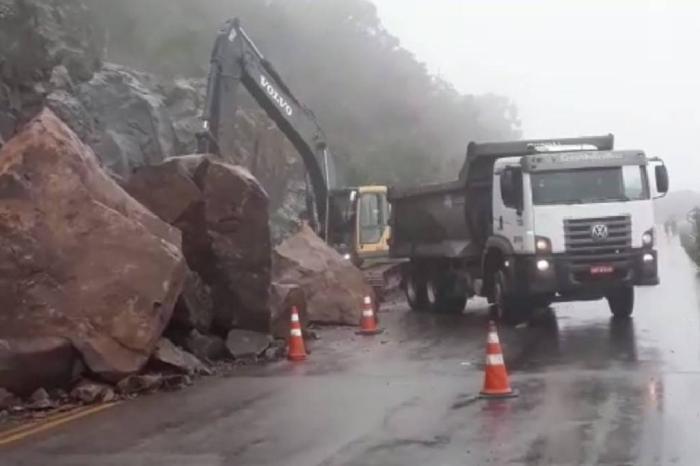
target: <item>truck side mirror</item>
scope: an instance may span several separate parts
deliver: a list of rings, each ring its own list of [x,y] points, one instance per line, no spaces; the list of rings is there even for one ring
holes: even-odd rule
[[[656,165],[655,168],[655,172],[656,186],[657,192],[664,194],[668,192],[669,188],[669,178],[667,169],[665,165]]]

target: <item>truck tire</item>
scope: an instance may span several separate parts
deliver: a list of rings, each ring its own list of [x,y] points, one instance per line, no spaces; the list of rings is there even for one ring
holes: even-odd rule
[[[501,270],[497,270],[493,276],[492,307],[492,314],[495,319],[507,325],[516,325],[529,319],[533,311],[533,306],[528,300],[523,299],[518,303],[518,299],[509,292],[509,285],[505,273]]]
[[[425,309],[431,312],[436,312],[440,310],[441,306],[441,298],[443,294],[439,281],[434,278],[429,278],[426,283],[426,302]]]
[[[430,278],[427,283],[427,308],[432,312],[455,314],[463,312],[467,299],[466,292],[458,291],[456,284],[456,276],[448,274],[441,273]]]
[[[615,318],[627,318],[632,315],[634,306],[634,287],[625,287],[613,291],[607,294],[606,298],[611,312]]]
[[[411,271],[406,277],[405,280],[404,289],[407,301],[411,309],[415,311],[424,310],[427,305],[427,293],[425,280],[415,271]]]

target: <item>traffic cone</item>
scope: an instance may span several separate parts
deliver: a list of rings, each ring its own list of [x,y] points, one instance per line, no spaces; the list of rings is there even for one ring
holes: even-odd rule
[[[495,324],[492,320],[489,324],[489,331],[487,341],[486,362],[484,382],[484,386],[480,393],[481,398],[505,398],[517,396],[517,392],[510,387],[509,380]]]
[[[290,315],[290,336],[288,344],[288,359],[292,361],[302,361],[306,359],[307,355],[303,338],[302,333],[301,325],[298,312],[297,307],[293,305]]]
[[[371,299],[370,296],[365,296],[364,301],[361,318],[360,325],[360,330],[355,333],[365,335],[375,335],[383,332],[383,329],[378,328]]]

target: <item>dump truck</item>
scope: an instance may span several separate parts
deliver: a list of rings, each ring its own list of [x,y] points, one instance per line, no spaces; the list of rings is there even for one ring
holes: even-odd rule
[[[402,281],[407,300],[413,309],[452,312],[462,312],[468,299],[477,295],[486,297],[491,304],[495,318],[514,323],[528,319],[534,309],[556,302],[606,299],[614,316],[622,317],[632,315],[634,303],[634,287],[659,284],[652,198],[667,193],[669,183],[667,170],[661,159],[649,157],[641,150],[614,150],[614,136],[610,135],[592,137],[469,144],[465,161],[457,180],[448,183],[390,189],[388,196],[392,206],[390,255],[407,260],[402,269]],[[656,183],[649,183],[652,173]]]

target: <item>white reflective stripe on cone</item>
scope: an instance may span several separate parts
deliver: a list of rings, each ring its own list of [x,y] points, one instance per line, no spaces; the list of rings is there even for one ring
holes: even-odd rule
[[[504,365],[504,361],[503,356],[502,354],[488,354],[486,358],[486,364],[489,365],[495,366],[496,365]]]
[[[300,337],[302,336],[302,332],[301,329],[291,329],[290,331],[290,335],[294,337]]]
[[[499,343],[499,339],[498,335],[494,332],[489,332],[487,340],[488,343]]]
[[[291,316],[291,321],[294,322],[299,322],[299,317],[297,313],[293,313]]]
[[[363,310],[362,315],[365,317],[372,317],[373,315],[373,311],[371,310]]]
[[[364,304],[366,305],[370,305],[371,303],[371,298],[369,296],[365,296],[364,299]]]

